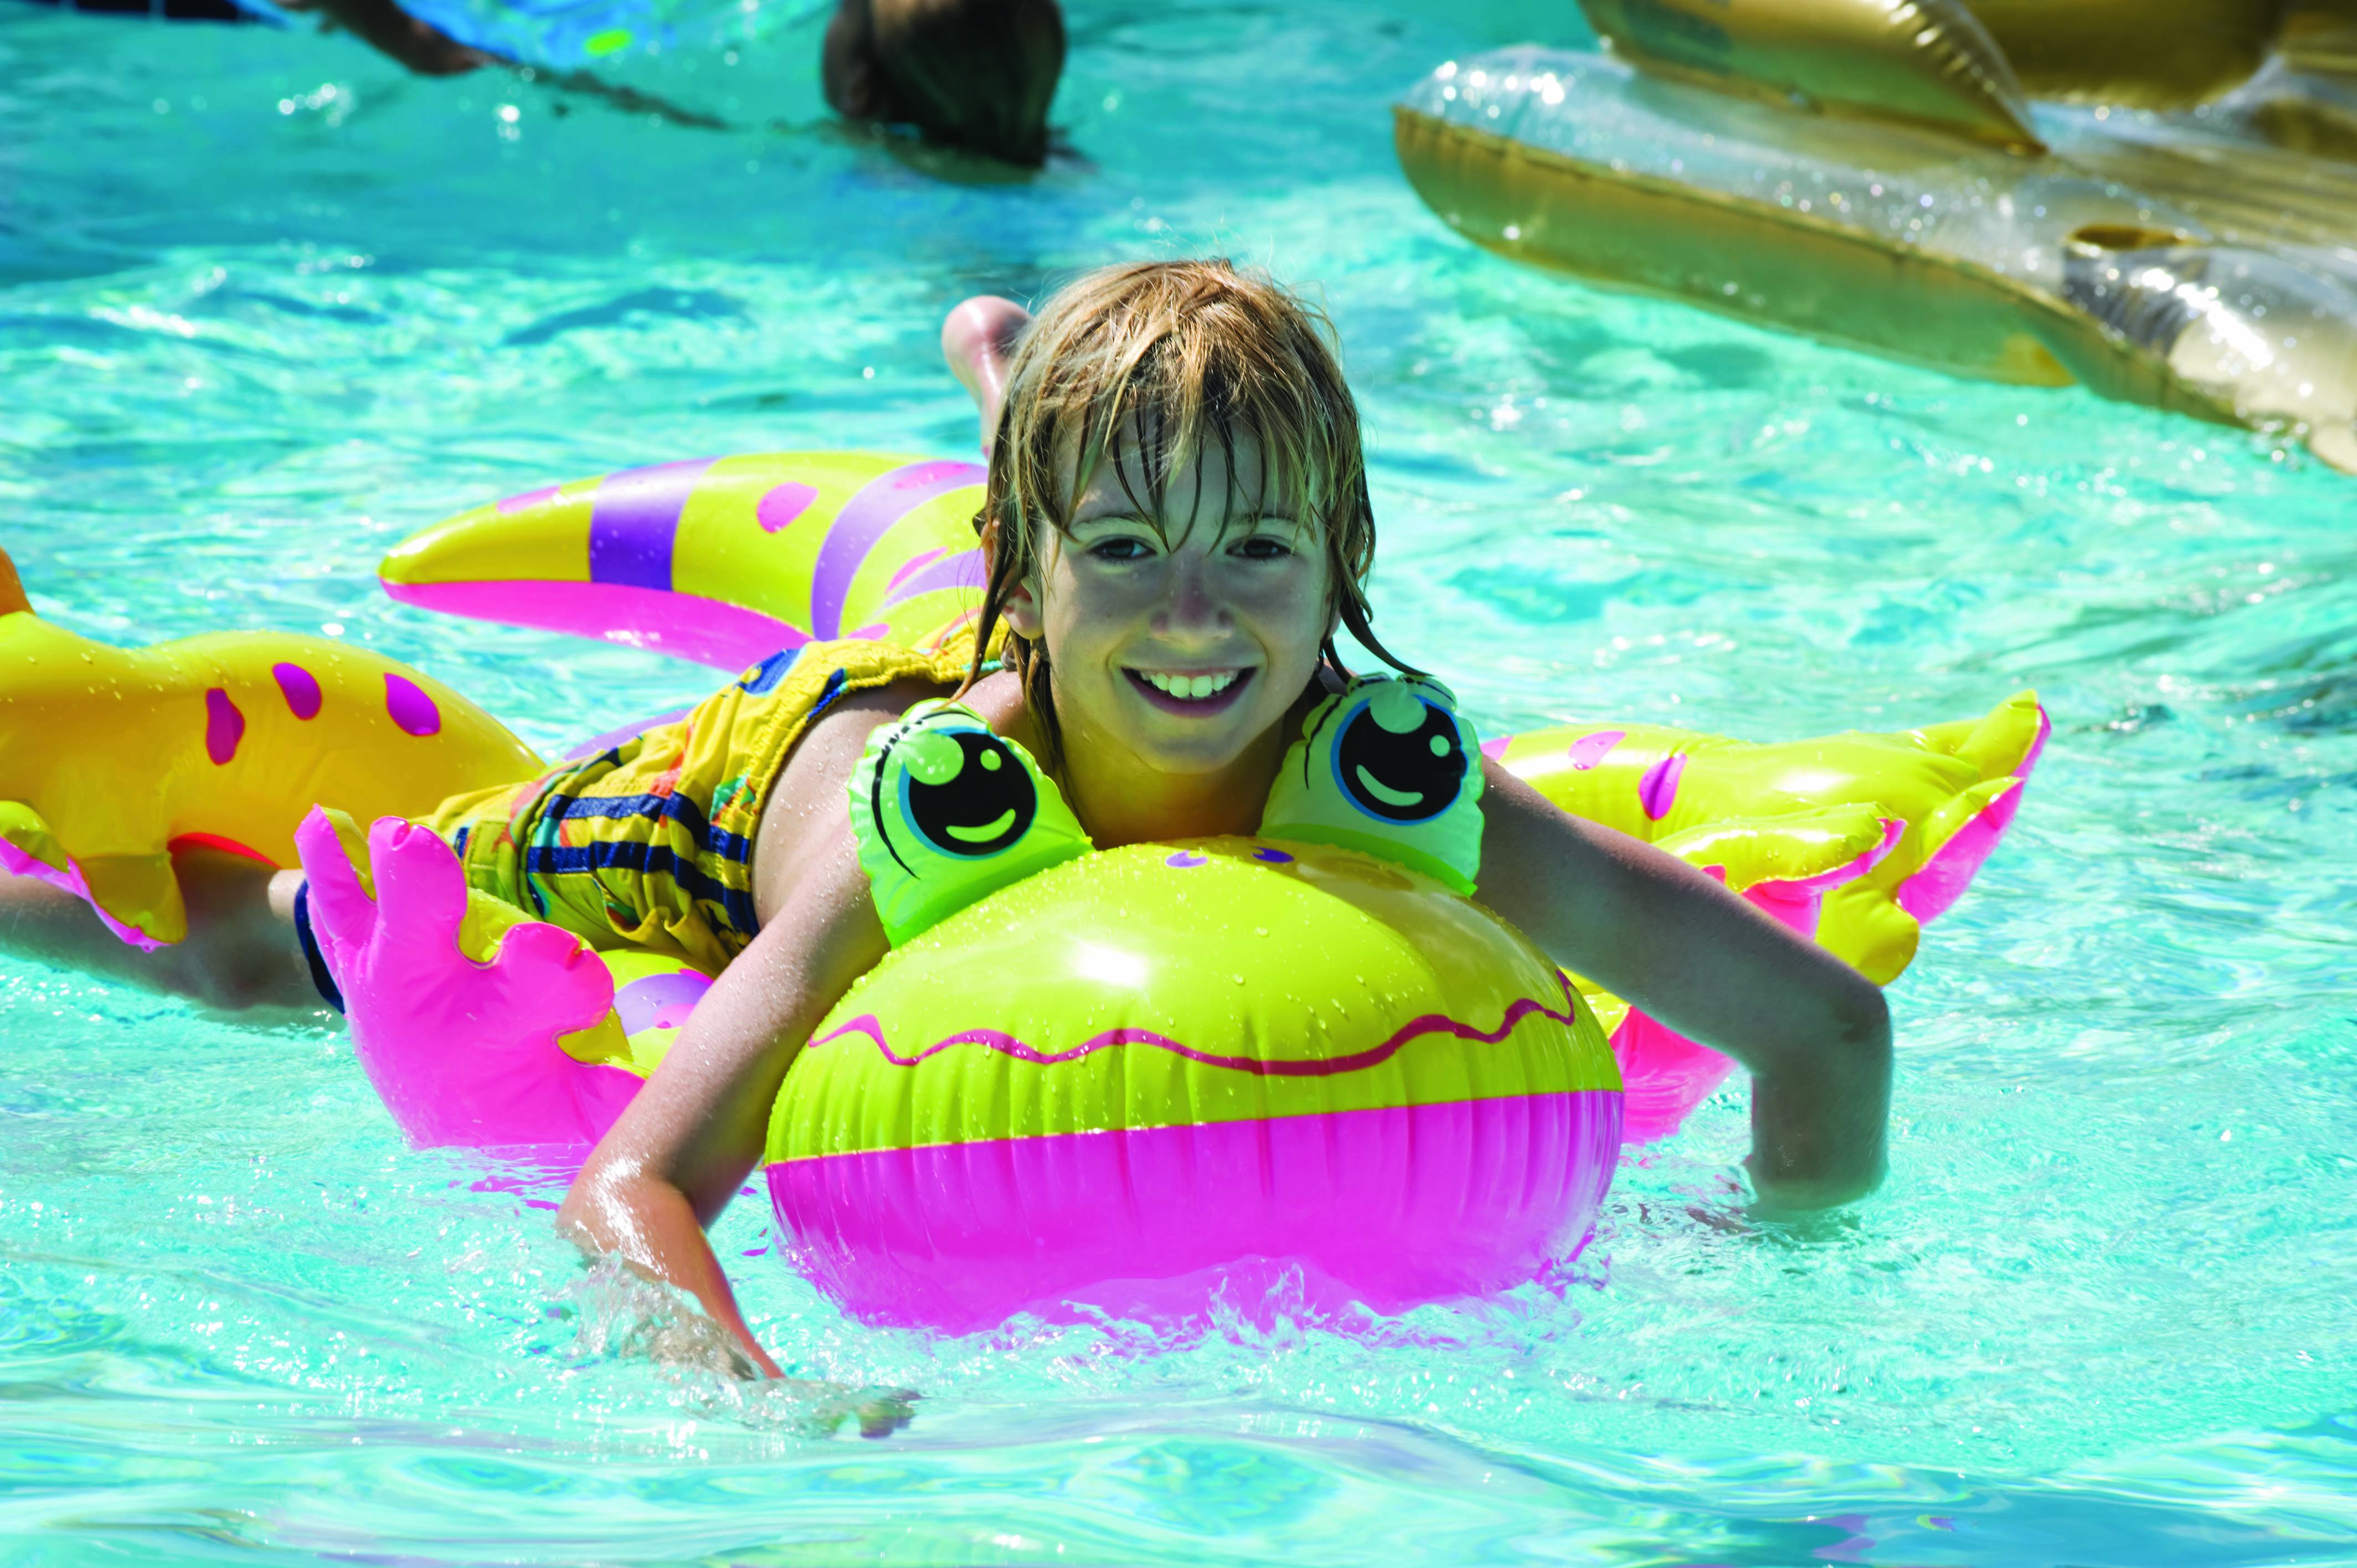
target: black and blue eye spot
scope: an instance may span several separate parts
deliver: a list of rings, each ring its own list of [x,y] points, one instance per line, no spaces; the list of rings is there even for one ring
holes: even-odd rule
[[[1333,751],[1338,782],[1353,804],[1372,816],[1395,822],[1415,822],[1439,815],[1457,800],[1469,768],[1457,723],[1448,712],[1403,691],[1372,700],[1347,717]]]
[[[979,730],[963,729],[913,736],[901,785],[904,816],[936,851],[957,857],[982,858],[999,853],[1018,841],[1030,827],[1038,811],[1037,792],[1029,774],[997,736]]]

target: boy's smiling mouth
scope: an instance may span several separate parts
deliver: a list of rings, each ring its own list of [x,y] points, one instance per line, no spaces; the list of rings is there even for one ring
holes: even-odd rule
[[[1254,671],[1249,667],[1202,671],[1173,671],[1125,668],[1124,672],[1134,688],[1156,707],[1195,716],[1223,710],[1232,704],[1246,688]]]

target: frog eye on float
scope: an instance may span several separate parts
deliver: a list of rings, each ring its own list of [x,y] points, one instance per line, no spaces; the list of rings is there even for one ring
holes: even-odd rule
[[[962,705],[940,700],[917,704],[901,721],[875,732],[849,784],[851,819],[862,865],[887,935],[896,946],[992,892],[1092,848],[1076,819],[1023,747],[993,733],[980,716]]]
[[[1453,803],[1467,774],[1466,754],[1452,708],[1422,699],[1405,682],[1384,682],[1363,705],[1353,708],[1342,721],[1333,752],[1337,783],[1349,800],[1369,814],[1395,823],[1417,822],[1438,815]]]
[[[1038,794],[1028,771],[1014,757],[1006,742],[988,732],[963,729],[921,732],[902,744],[913,751],[900,784],[902,816],[939,853],[963,857],[987,857],[1011,846],[1030,828],[1037,811]]]
[[[1454,697],[1444,685],[1419,678],[1369,677],[1358,680],[1311,712],[1302,736],[1286,757],[1264,815],[1259,835],[1353,848],[1420,871],[1461,894],[1471,894],[1479,864],[1481,820],[1477,807],[1481,783],[1476,739],[1456,713]]]

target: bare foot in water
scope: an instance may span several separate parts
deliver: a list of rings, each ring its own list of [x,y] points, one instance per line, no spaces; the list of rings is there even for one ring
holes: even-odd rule
[[[1004,297],[985,295],[968,298],[952,308],[944,320],[941,338],[943,355],[954,375],[974,399],[980,416],[981,445],[986,456],[992,447],[1006,382],[1007,365],[1015,339],[1032,318],[1030,313],[1019,305]]]

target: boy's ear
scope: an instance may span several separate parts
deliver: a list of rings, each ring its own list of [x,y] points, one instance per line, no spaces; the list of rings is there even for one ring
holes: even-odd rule
[[[1044,623],[1039,598],[1031,581],[1028,579],[1011,587],[1002,610],[1003,618],[1015,633],[1028,640],[1037,640],[1042,634]]]

